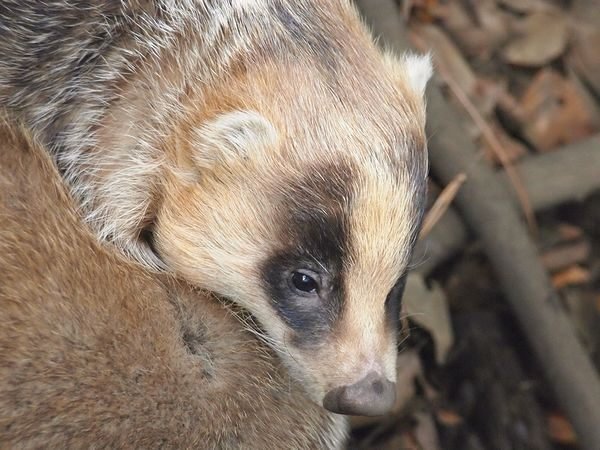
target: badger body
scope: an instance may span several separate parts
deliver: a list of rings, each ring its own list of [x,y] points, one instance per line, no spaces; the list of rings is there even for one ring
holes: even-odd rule
[[[101,246],[80,220],[60,178],[48,156],[19,129],[0,124],[0,268],[2,272],[0,294],[0,448],[340,448],[346,431],[343,417],[328,413],[313,403],[296,383],[290,381],[280,362],[265,345],[249,334],[215,298],[166,277],[153,275],[120,257],[115,250]]]
[[[166,270],[240,305],[256,318],[267,341],[314,400],[332,411],[353,414],[381,414],[393,405],[397,346],[396,331],[402,285],[423,211],[427,168],[423,92],[432,69],[426,57],[381,55],[348,0],[143,0],[59,1],[6,0],[0,9],[0,103],[26,123],[50,150],[86,218],[100,239],[115,243],[130,257],[152,269]]]

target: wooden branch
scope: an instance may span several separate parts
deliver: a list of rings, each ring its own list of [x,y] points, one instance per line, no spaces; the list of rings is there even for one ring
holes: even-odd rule
[[[568,145],[554,151],[530,157],[515,166],[529,197],[533,208],[536,212],[569,201],[581,200],[594,191],[600,189],[600,135]],[[426,239],[418,244],[415,254],[415,264],[420,272],[427,274],[462,248],[467,242],[469,233],[455,209],[451,207],[432,229]],[[508,178],[501,170],[497,175],[498,180],[508,184]]]
[[[600,134],[582,141],[567,145],[555,151],[544,153],[534,157],[527,158],[516,166],[521,176],[525,189],[528,193],[534,210],[542,210],[569,201],[582,199],[595,190],[600,189]],[[505,183],[508,179],[505,174],[501,172],[500,177]]]

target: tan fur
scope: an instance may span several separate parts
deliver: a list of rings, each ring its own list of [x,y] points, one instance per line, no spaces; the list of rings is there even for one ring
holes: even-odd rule
[[[82,12],[61,1],[42,11],[34,0],[7,0],[10,5],[0,11],[0,26],[13,32],[0,45],[0,100],[34,129],[54,155],[87,220],[101,239],[113,242],[147,268],[165,270],[238,303],[259,320],[265,338],[317,403],[329,389],[354,383],[373,369],[389,380],[395,381],[396,331],[387,326],[383,302],[399,276],[405,272],[423,207],[427,164],[423,91],[431,69],[427,58],[381,55],[349,0],[236,0],[224,2],[201,0],[98,1]],[[329,333],[318,345],[302,347],[295,342],[296,332],[275,311],[273,298],[266,291],[261,266],[290,243],[291,224],[282,212],[301,197],[313,195],[316,204],[324,196],[348,223],[347,250],[344,263],[344,305]],[[332,178],[347,178],[348,198],[334,198],[302,184],[310,173],[323,181],[318,188],[326,192]],[[50,46],[49,55],[39,51],[42,45]]]
[[[0,447],[18,448],[339,448],[345,435],[343,418],[328,413],[308,400],[267,349],[256,341],[215,299],[168,278],[152,276],[99,245],[80,222],[54,168],[41,149],[17,128],[0,124],[0,325]]]
[[[408,264],[418,207],[409,195],[412,184],[424,181],[411,179],[410,163],[403,148],[412,147],[425,166],[423,128],[424,113],[418,94],[410,94],[408,107],[415,108],[413,123],[399,129],[386,127],[393,107],[384,100],[398,95],[398,102],[403,102],[400,89],[408,89],[396,72],[389,75],[393,81],[379,99],[376,93],[356,93],[365,87],[358,85],[349,88],[348,105],[335,103],[316,79],[292,79],[297,90],[288,92],[283,88],[297,72],[294,67],[268,70],[261,66],[260,72],[229,86],[234,92],[244,94],[231,102],[234,110],[258,111],[274,125],[278,136],[238,159],[216,164],[188,183],[175,171],[164,186],[163,201],[156,215],[155,235],[157,248],[166,265],[190,281],[231,298],[251,311],[264,326],[272,342],[297,377],[302,380],[317,402],[330,388],[355,382],[372,369],[378,369],[391,381],[395,381],[396,339],[392,332],[385,330],[383,304],[387,294]],[[278,222],[276,218],[278,201],[293,202],[283,192],[292,180],[301,178],[318,163],[346,161],[357,170],[352,174],[357,203],[352,208],[352,252],[346,266],[348,314],[328,342],[304,352],[293,348],[285,325],[273,317],[272,307],[264,300],[259,270],[261,261],[277,249]],[[184,131],[197,129],[192,125],[182,126],[173,145],[167,144],[165,152],[168,156],[181,148],[181,140],[191,140],[190,153],[198,148],[194,134]],[[303,92],[320,88],[324,90],[299,98]],[[223,141],[214,151],[221,153],[229,145]],[[203,113],[195,120],[199,125],[207,120]],[[355,111],[369,109],[366,117],[358,116]],[[305,123],[330,127],[320,131]],[[315,105],[312,98],[320,98],[323,104]]]
[[[183,121],[176,125],[163,145],[168,167],[173,167],[162,183],[158,210],[149,209],[154,219],[155,244],[166,267],[196,284],[230,298],[253,313],[266,331],[265,339],[275,348],[291,371],[318,403],[330,389],[354,383],[372,370],[382,373],[389,381],[396,381],[396,330],[385,330],[383,303],[392,286],[408,265],[418,208],[407,195],[412,191],[411,184],[425,181],[412,179],[410,150],[425,166],[424,111],[421,92],[411,89],[401,61],[379,60],[376,54],[361,54],[360,67],[378,77],[377,87],[364,84],[365,73],[338,80],[345,88],[342,98],[332,96],[317,70],[306,69],[304,61],[277,62],[246,70],[242,76],[229,77],[214,89],[215,100],[203,93],[197,97],[191,96]],[[274,315],[262,288],[259,270],[261,261],[277,249],[273,238],[277,235],[276,203],[282,199],[281,189],[308,171],[314,163],[347,161],[356,168],[355,191],[362,197],[351,218],[354,227],[353,252],[347,266],[348,313],[328,340],[318,347],[304,350],[295,348],[288,327]],[[231,147],[226,134],[212,139],[213,148],[208,149],[202,136],[221,115],[241,110],[266,118],[277,134],[266,139],[248,135],[242,157],[214,161],[214,155],[226,154]],[[199,171],[192,161],[181,164],[182,147],[186,154],[201,160]]]

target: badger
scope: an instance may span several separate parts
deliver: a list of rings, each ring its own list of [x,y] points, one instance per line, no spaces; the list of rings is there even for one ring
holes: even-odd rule
[[[327,412],[308,398],[303,389],[289,379],[279,360],[266,346],[244,330],[238,321],[211,295],[129,263],[113,249],[102,247],[81,221],[49,156],[20,128],[2,123],[0,133],[0,308],[0,448],[287,448],[291,449],[340,448],[345,436],[344,417]]]
[[[349,0],[128,0],[72,1],[3,0],[0,10],[0,104],[23,121],[50,151],[87,221],[100,239],[117,245],[131,258],[151,269],[168,272],[240,306],[258,323],[257,333],[268,342],[314,401],[339,414],[379,415],[389,410],[394,403],[399,305],[405,277],[424,206],[427,168],[424,89],[432,69],[427,56],[381,54]]]

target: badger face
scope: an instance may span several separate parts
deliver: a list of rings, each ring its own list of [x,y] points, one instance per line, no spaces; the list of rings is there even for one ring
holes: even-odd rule
[[[289,365],[296,366],[295,371],[312,388],[314,396],[330,411],[347,414],[376,415],[386,413],[394,404],[398,321],[405,276],[421,213],[423,189],[420,183],[411,184],[408,180],[396,179],[381,167],[377,171],[358,166],[340,157],[338,162],[316,167],[307,167],[306,175],[287,186],[288,192],[278,206],[274,221],[279,226],[272,240],[277,243],[263,260],[261,267],[261,283],[273,310],[286,327],[283,339]]]
[[[186,128],[188,135],[176,143],[178,154],[190,155],[190,166],[198,170],[198,176],[181,176],[181,170],[166,182],[164,199],[157,215],[154,233],[155,246],[164,263],[183,278],[238,303],[258,320],[265,340],[275,349],[293,376],[302,383],[313,399],[330,411],[346,414],[378,415],[386,412],[394,405],[398,322],[404,281],[423,211],[426,179],[426,153],[423,135],[424,119],[422,96],[424,81],[409,70],[429,67],[428,60],[420,60],[404,67],[403,86],[396,105],[378,108],[382,115],[366,120],[342,114],[337,108],[313,118],[305,111],[310,126],[289,126],[291,116],[282,120],[280,111],[232,110]],[[418,105],[408,113],[402,104]]]

